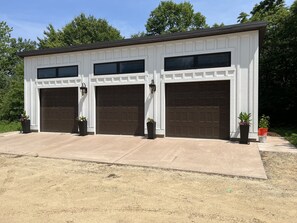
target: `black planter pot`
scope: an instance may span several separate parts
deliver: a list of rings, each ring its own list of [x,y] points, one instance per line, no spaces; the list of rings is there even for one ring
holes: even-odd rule
[[[238,143],[243,144],[249,144],[248,140],[249,132],[249,125],[240,125],[240,142]]]
[[[79,130],[79,134],[80,136],[84,136],[87,135],[87,121],[80,121],[78,122]]]
[[[155,139],[156,137],[156,122],[147,122],[148,138],[149,139]]]
[[[30,129],[30,120],[23,120],[25,121],[21,121],[22,129],[22,133],[26,133],[24,134],[29,133],[31,132]]]

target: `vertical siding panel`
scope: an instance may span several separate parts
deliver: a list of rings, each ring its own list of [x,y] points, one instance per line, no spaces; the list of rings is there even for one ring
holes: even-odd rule
[[[236,106],[236,112],[234,117],[233,117],[235,125],[235,129],[237,130],[237,134],[239,130],[238,127],[238,116],[241,111],[241,72],[240,61],[241,59],[240,54],[241,50],[240,41],[240,37],[236,36],[234,37],[230,37],[228,43],[229,47],[233,47],[236,48],[234,58],[235,56],[235,63],[236,69],[235,82],[236,80],[235,87],[236,97],[234,98]],[[236,42],[236,46],[235,44]]]
[[[97,54],[98,55],[96,52],[92,52],[91,55],[91,61],[93,62],[98,60]]]
[[[100,52],[99,50],[98,57],[99,62],[100,60],[103,61],[106,59],[105,54],[105,52],[104,51]]]
[[[204,41],[200,40],[201,41],[196,41],[196,50],[199,51],[203,51],[204,49]]]
[[[213,50],[216,48],[215,44],[216,46],[215,42],[216,43],[214,39],[209,39],[207,40],[206,41],[206,49],[209,50]]]
[[[179,53],[183,53],[184,49],[183,51],[184,46],[183,48],[183,43],[176,43],[175,46],[175,52],[173,53],[181,54]]]
[[[153,46],[149,46],[148,49],[147,65],[148,72],[149,74],[153,74],[155,69],[154,58],[154,48]]]
[[[138,56],[138,48],[131,48],[130,51],[130,57],[134,58]]]
[[[113,51],[109,50],[105,52],[106,57],[105,55],[106,59],[107,60],[112,60],[113,58]]]
[[[43,58],[42,57],[38,57],[37,60],[37,64],[38,66],[42,66],[43,60]]]
[[[154,97],[154,118],[156,121],[156,129],[158,129],[158,132],[161,128],[162,130],[161,122],[162,124],[162,117],[161,119],[162,113],[161,108],[162,104],[161,95],[161,86],[160,82],[161,78],[161,70],[165,69],[164,68],[164,58],[163,60],[164,54],[164,45],[157,45],[156,52],[156,59],[155,59],[157,63],[156,64],[154,75],[155,82],[156,86],[156,91]]]
[[[121,58],[121,51],[119,49],[115,49],[114,52],[114,58],[117,59]]]
[[[145,95],[145,114],[146,114],[144,122],[148,117],[153,118],[154,113],[154,109],[153,98],[151,94],[150,95],[150,90],[148,86],[148,85],[154,77],[156,75],[153,75],[157,72],[156,69],[156,51],[155,46],[148,46],[148,48],[147,67],[149,75],[147,82],[148,81],[145,87],[146,90]],[[155,100],[158,100],[155,94]],[[145,124],[145,128],[146,130],[146,126]]]
[[[60,65],[63,63],[62,58],[62,56],[58,55],[57,58],[57,64]]]
[[[28,91],[28,85],[27,87],[29,72],[31,69],[32,64],[31,66],[31,64],[32,62],[30,58],[24,58],[24,67],[25,65],[24,70],[24,110],[27,111],[28,111],[28,106],[30,103],[28,99],[29,92]]]
[[[172,55],[175,51],[175,46],[173,44],[169,43],[167,44],[166,45],[166,54]]]
[[[250,65],[249,58],[249,50],[250,46],[249,41],[249,36],[245,36],[247,35],[240,37],[240,68],[241,72],[240,76],[241,80],[240,81],[240,85],[241,89],[238,90],[241,92],[240,102],[241,100],[241,111],[245,112],[249,112],[248,104],[249,82],[249,63]]]
[[[35,110],[36,103],[32,103],[35,101],[35,84],[32,78],[30,78],[30,102],[31,100],[30,107],[30,113],[31,121],[32,121],[31,125],[36,125],[36,121],[35,117],[36,109]]]
[[[129,50],[125,48],[123,48],[122,51],[122,58],[128,58],[129,56]]]
[[[63,55],[63,64],[69,64],[70,62],[70,60],[69,55]]]
[[[232,36],[231,35],[228,39],[228,47],[230,48],[234,48],[238,47],[238,36],[236,35]]]
[[[218,38],[217,41],[217,45],[216,43],[217,49],[222,49],[226,48],[226,38]]]
[[[70,54],[70,61],[71,63],[75,63],[76,61],[76,54],[72,54],[71,56]]]
[[[139,47],[139,56],[143,57],[147,55],[146,47]]]
[[[230,131],[231,133],[235,133],[237,128],[237,123],[238,123],[236,119],[237,118],[236,111],[236,79],[234,78],[230,80]],[[231,135],[230,137],[232,137]]]
[[[41,66],[45,66],[47,63],[47,58],[46,57],[42,57],[42,59]]]
[[[51,56],[50,59],[50,65],[53,66],[57,63],[56,58],[56,56]]]
[[[256,31],[256,35],[253,38],[254,43],[254,47],[253,64],[254,64],[253,69],[253,94],[254,112],[254,122],[253,120],[254,128],[254,132],[257,133],[258,131],[258,121],[259,113],[258,115],[259,99],[259,68],[258,70],[259,64],[259,33],[260,32]]]
[[[188,52],[192,52],[194,48],[193,46],[193,42],[191,41],[189,41],[185,43],[185,51]]]
[[[250,131],[253,132],[254,130],[254,121],[256,120],[254,110],[254,105],[253,101],[254,97],[253,98],[254,92],[254,88],[253,81],[254,77],[253,73],[254,69],[253,70],[254,60],[254,50],[255,52],[254,45],[254,41],[252,36],[250,34],[249,39],[249,71],[248,78],[249,76],[248,85],[248,110],[251,114],[252,122],[252,126],[250,127]]]

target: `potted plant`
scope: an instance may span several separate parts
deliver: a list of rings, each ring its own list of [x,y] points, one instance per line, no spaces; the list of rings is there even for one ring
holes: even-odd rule
[[[241,112],[238,117],[240,121],[239,123],[240,127],[240,144],[248,144],[249,129],[251,118],[251,113]]]
[[[264,143],[266,141],[268,130],[270,117],[263,114],[260,119],[259,124],[258,134],[260,142]]]
[[[22,128],[22,133],[30,133],[30,119],[28,115],[27,116],[26,111],[23,111],[23,112],[20,117],[20,120]]]
[[[156,121],[155,123],[154,119],[148,118],[147,121],[147,127],[148,135],[148,139],[155,139],[156,137]]]
[[[78,118],[79,134],[80,136],[84,136],[87,135],[87,118],[85,116],[81,116]]]

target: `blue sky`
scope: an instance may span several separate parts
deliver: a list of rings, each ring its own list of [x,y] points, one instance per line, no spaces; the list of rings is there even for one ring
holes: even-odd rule
[[[160,0],[109,0],[105,1],[101,0],[0,0],[0,21],[3,20],[7,22],[9,26],[13,27],[13,37],[18,37],[29,38],[33,40],[43,36],[43,32],[48,24],[53,24],[55,28],[61,28],[82,12],[88,15],[93,15],[98,18],[105,18],[113,26],[120,30],[122,35],[128,37],[132,34],[145,30],[144,24],[145,24],[151,11],[158,6]],[[191,2],[196,12],[198,11],[207,17],[207,22],[210,26],[215,23],[235,24],[238,16],[241,11],[250,12],[254,5],[261,0],[192,0]],[[286,0],[286,4],[290,6],[294,0]],[[184,2],[180,0],[176,0],[173,2]]]

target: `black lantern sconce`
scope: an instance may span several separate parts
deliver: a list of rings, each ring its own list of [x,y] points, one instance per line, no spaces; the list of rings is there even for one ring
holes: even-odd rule
[[[156,90],[156,86],[154,82],[154,81],[153,79],[149,85],[151,91],[151,95],[152,93],[153,95]]]
[[[87,95],[87,88],[85,83],[82,83],[81,87],[80,88],[82,95],[83,97],[86,93]]]

